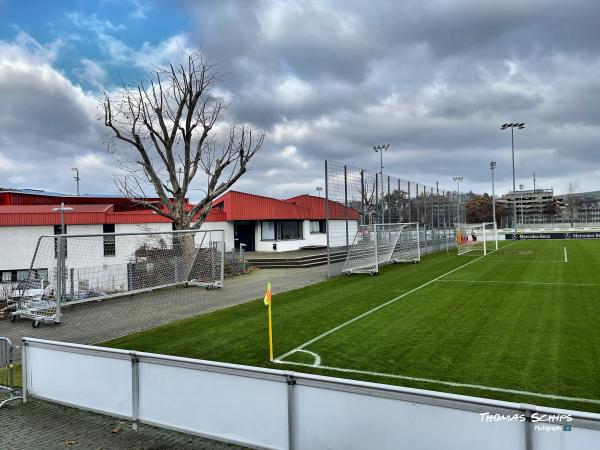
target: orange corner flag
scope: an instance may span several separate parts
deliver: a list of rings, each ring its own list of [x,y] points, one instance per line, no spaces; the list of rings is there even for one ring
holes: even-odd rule
[[[267,290],[265,294],[264,300],[264,304],[268,307],[268,323],[269,345],[269,356],[271,362],[274,358],[273,355],[273,341],[272,318],[272,307],[271,286],[271,282],[267,282]]]
[[[271,302],[271,282],[268,282],[267,285],[267,289],[266,293],[264,297],[264,304],[268,307]]]

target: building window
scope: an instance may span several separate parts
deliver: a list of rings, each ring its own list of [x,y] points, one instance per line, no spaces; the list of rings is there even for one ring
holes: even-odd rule
[[[302,230],[302,221],[281,221],[277,223],[277,234],[278,240],[291,240],[302,239],[303,235]]]
[[[22,269],[20,270],[10,270],[0,271],[0,283],[12,283],[28,279],[29,269]],[[39,279],[39,280],[48,278],[48,269],[33,269],[32,274],[34,279]]]
[[[5,283],[9,283],[13,281],[12,276],[12,271],[5,271],[1,272],[1,282]]]
[[[103,236],[103,240],[104,256],[116,256],[116,247],[115,236]],[[115,233],[115,224],[103,224],[103,233]]]
[[[271,221],[265,221],[261,222],[261,239],[264,241],[271,240],[275,240],[275,222]]]
[[[326,233],[326,221],[324,220],[311,220],[310,223],[310,233],[313,234]]]
[[[62,234],[62,226],[60,225],[54,225],[54,235],[57,235]],[[56,257],[58,257],[58,241],[57,237],[54,241],[55,258]],[[67,256],[67,247],[68,249],[67,240],[65,239],[63,240],[64,244],[64,253],[65,259]],[[67,225],[64,225],[64,234],[67,234]]]
[[[287,221],[265,221],[261,222],[261,238],[263,241],[276,240],[297,240],[303,238],[303,221],[294,221],[291,220]]]

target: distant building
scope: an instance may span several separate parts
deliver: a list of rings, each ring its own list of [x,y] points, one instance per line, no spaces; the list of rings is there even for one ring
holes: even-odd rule
[[[534,189],[530,190],[510,191],[497,200],[498,204],[503,205],[512,216],[513,205],[516,201],[516,206],[518,218],[518,222],[521,222],[521,216],[524,223],[534,223],[543,220],[544,217],[550,214],[555,214],[557,206],[553,192],[553,189]]]
[[[13,283],[26,277],[39,236],[61,234],[61,214],[54,210],[62,203],[72,209],[65,212],[66,234],[88,234],[157,231],[171,231],[174,227],[170,220],[121,196],[99,195],[75,196],[36,190],[0,189],[0,283]],[[230,251],[244,244],[246,250],[275,252],[293,250],[305,247],[322,247],[326,246],[325,221],[325,198],[303,195],[283,200],[234,191],[229,191],[214,201],[212,210],[200,230],[224,229],[226,251]],[[347,218],[350,234],[356,232],[359,215],[358,210],[330,201],[328,206],[331,225],[344,225]],[[118,253],[118,248],[111,254],[98,255],[104,265]]]

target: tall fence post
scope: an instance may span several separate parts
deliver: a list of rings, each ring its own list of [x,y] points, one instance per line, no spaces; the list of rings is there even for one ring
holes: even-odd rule
[[[379,174],[377,173],[375,173],[375,197],[376,213],[377,217],[379,215],[378,211],[377,211],[379,207]],[[377,222],[379,220],[378,218]]]
[[[364,171],[362,168],[360,172],[361,182],[361,223],[359,224],[363,225],[366,223],[365,218],[365,194],[364,175]]]
[[[437,248],[437,237],[435,241],[434,240],[434,213],[435,207],[433,191],[433,187],[430,187],[430,192],[431,214],[431,234],[432,250],[433,253],[435,247],[436,250]]]
[[[346,251],[347,255],[349,251],[349,234],[348,211],[348,192],[347,171],[347,167],[348,166],[344,165],[344,207],[345,229]]]
[[[326,232],[327,260],[327,274],[328,278],[331,278],[331,265],[330,242],[329,205],[329,191],[328,168],[328,162],[329,161],[325,160],[325,210]]]
[[[392,199],[390,191],[390,177],[388,174],[388,223],[392,223],[392,209],[391,207]]]
[[[398,201],[397,199],[398,218],[398,222],[403,222],[403,220],[401,208],[403,197],[401,187],[401,181],[399,178],[397,181]]]
[[[408,222],[412,222],[412,210],[411,206],[412,202],[411,195],[411,182],[409,181],[407,182],[408,192]]]
[[[62,315],[61,306],[62,300],[64,296],[66,284],[65,261],[66,256],[65,247],[67,243],[63,235],[58,235],[57,238],[58,253],[57,264],[57,272],[56,295],[56,309],[54,321],[60,324]]]

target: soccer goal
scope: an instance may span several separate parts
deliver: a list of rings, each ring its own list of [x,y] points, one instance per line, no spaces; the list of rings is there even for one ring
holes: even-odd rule
[[[470,252],[481,253],[485,255],[491,251],[498,250],[498,238],[497,227],[495,223],[489,222],[488,223],[472,224],[456,224],[456,239],[458,255],[462,255]]]
[[[371,275],[379,273],[379,266],[389,263],[410,262],[420,262],[419,228],[417,223],[395,223],[393,224],[385,224],[363,225],[359,226],[353,241],[349,249],[344,266],[343,272],[349,275],[355,273],[367,273]]]
[[[43,236],[39,238],[30,267],[27,278],[21,281],[14,290],[12,299],[17,306],[11,317],[13,321],[19,318],[32,319],[35,328],[42,322],[61,322],[61,307],[82,303],[138,294],[155,290],[179,286],[196,286],[208,289],[223,287],[224,277],[224,230],[185,230],[168,232],[142,232]]]

